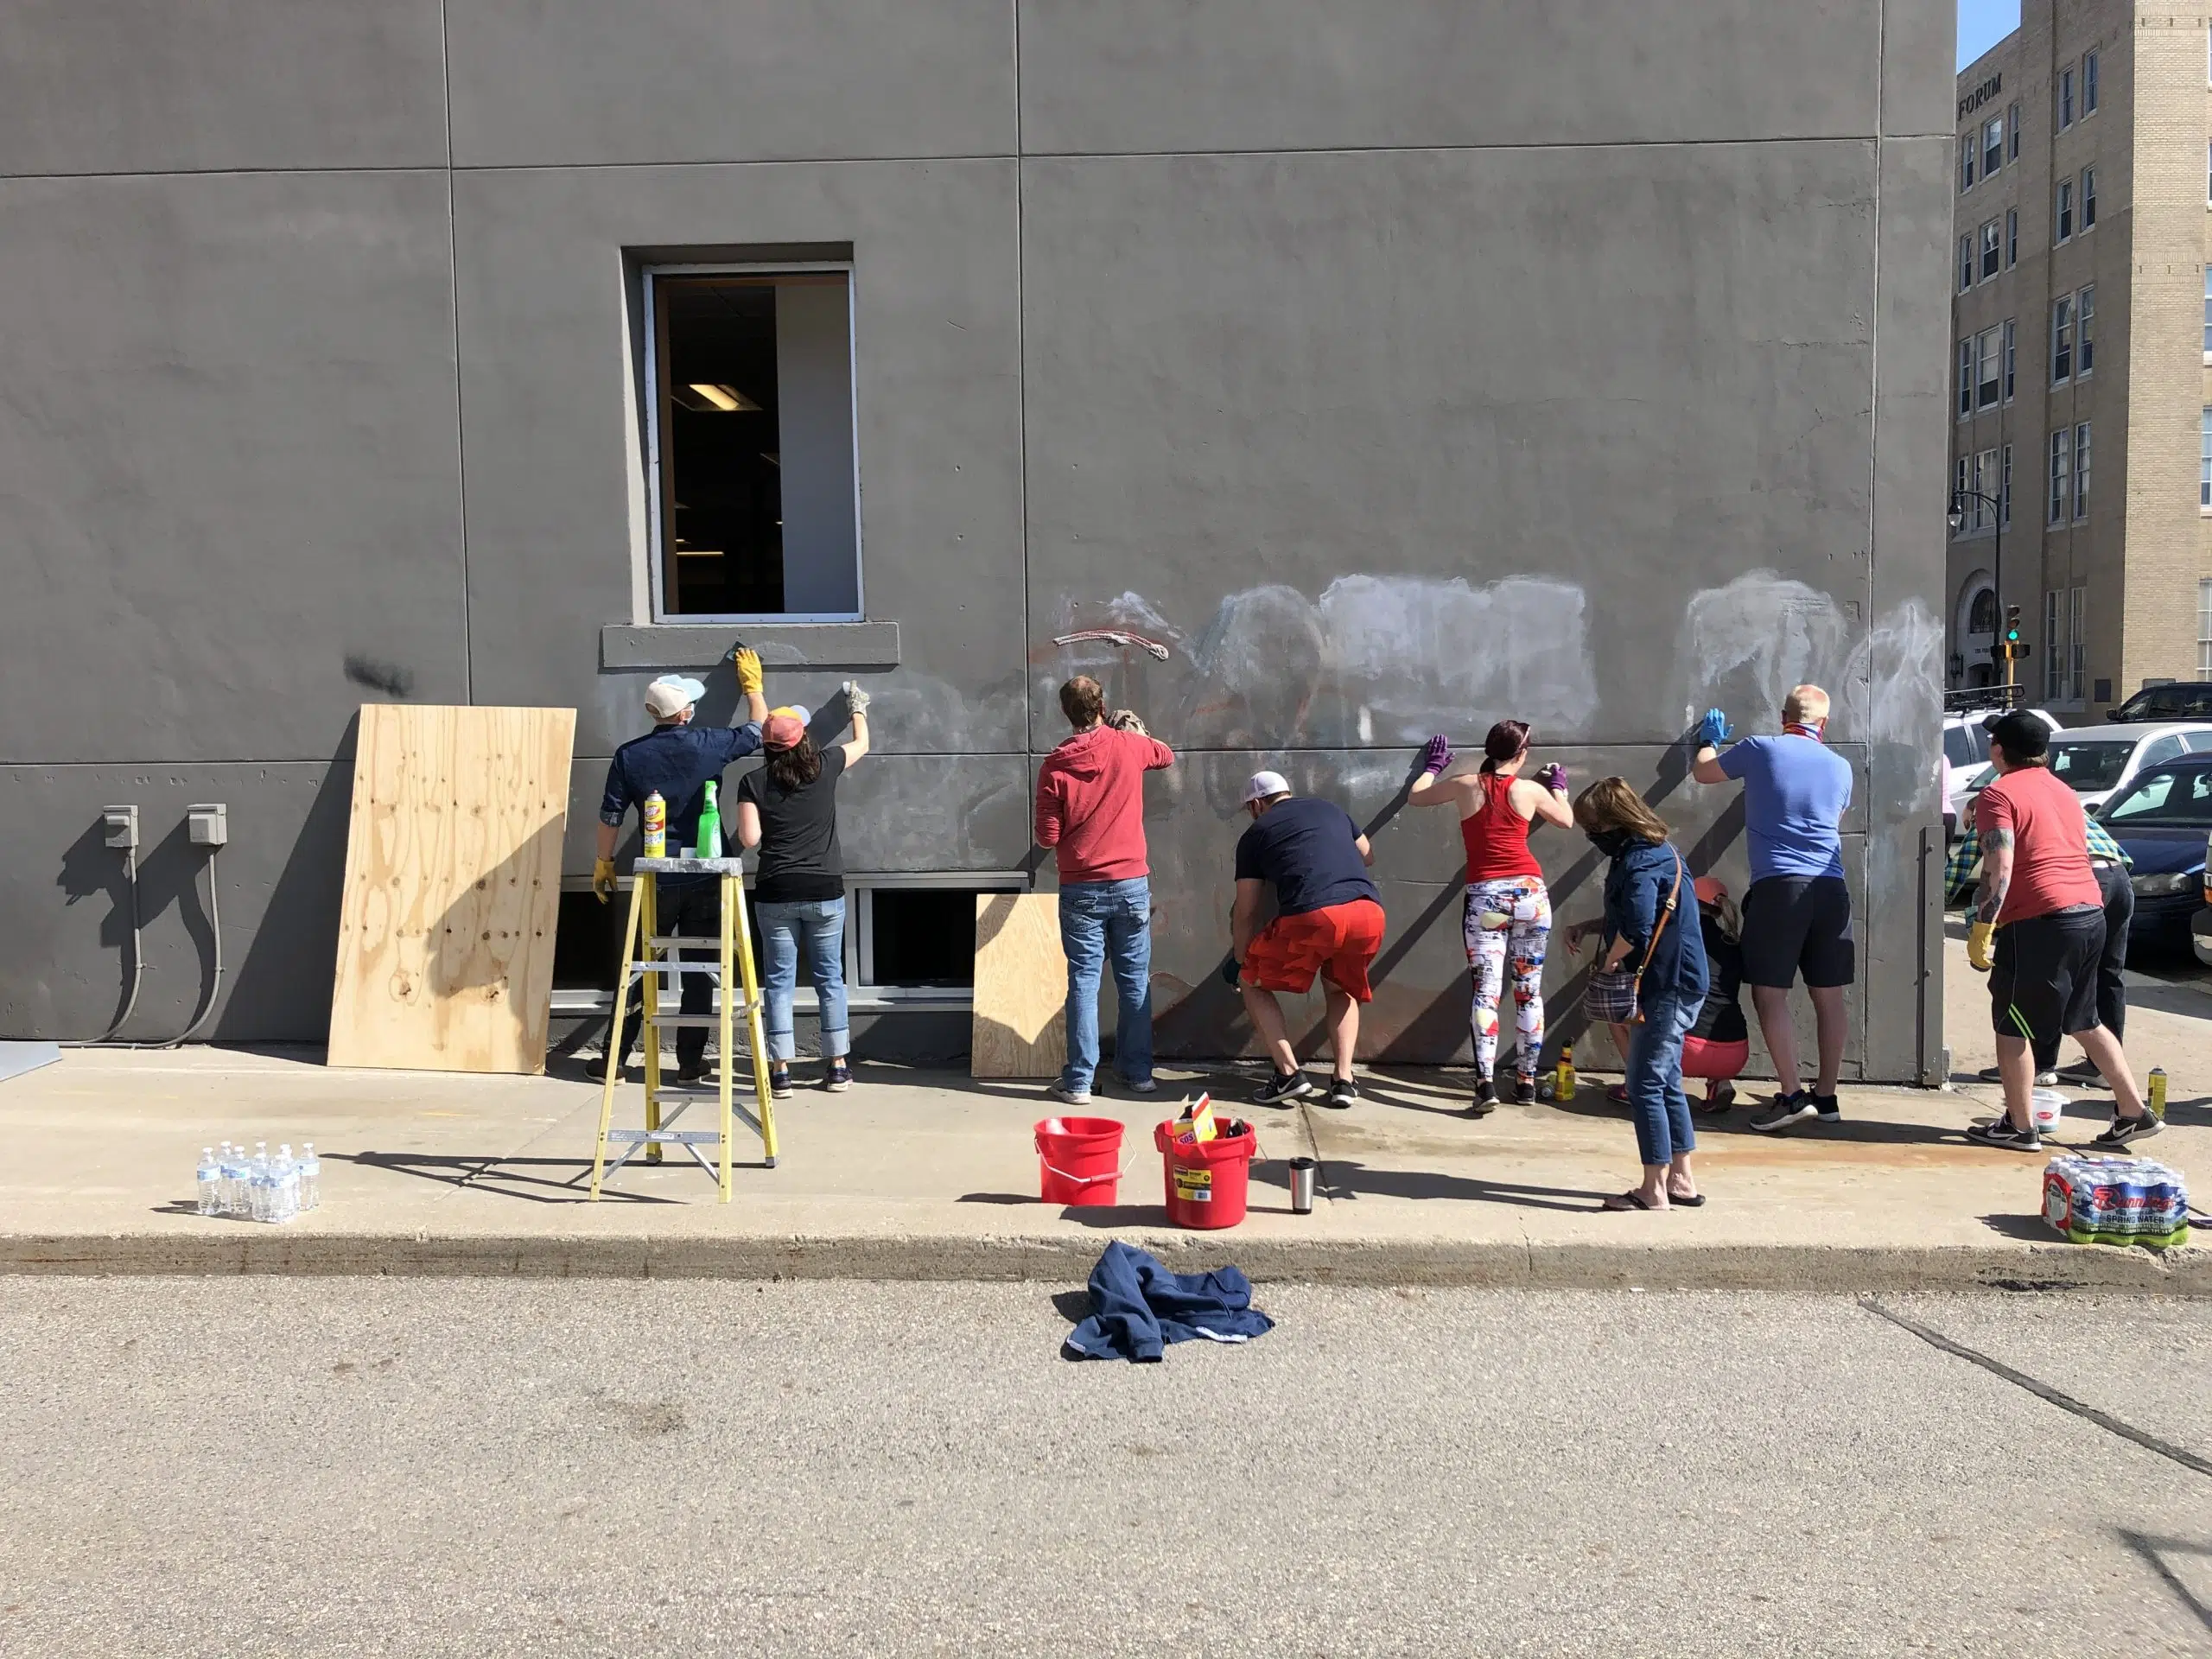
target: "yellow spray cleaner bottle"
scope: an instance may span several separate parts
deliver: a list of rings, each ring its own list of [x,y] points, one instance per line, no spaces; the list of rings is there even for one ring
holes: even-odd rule
[[[644,804],[642,814],[643,826],[642,856],[658,859],[666,856],[666,807],[664,798],[656,791],[648,796]]]
[[[1556,1101],[1571,1101],[1576,1096],[1577,1077],[1571,1044],[1562,1044],[1555,1074],[1554,1096]]]
[[[2148,1109],[2155,1119],[2163,1122],[2166,1110],[2168,1084],[2167,1075],[2163,1067],[2153,1067],[2149,1074],[2147,1103]]]

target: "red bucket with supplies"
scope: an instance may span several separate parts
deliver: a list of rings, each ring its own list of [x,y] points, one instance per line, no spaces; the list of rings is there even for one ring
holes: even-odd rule
[[[1040,1194],[1043,1203],[1067,1206],[1114,1205],[1117,1201],[1124,1125],[1116,1120],[1086,1117],[1052,1117],[1034,1125],[1034,1141],[1040,1164]]]
[[[1163,1156],[1166,1208],[1171,1222],[1189,1230],[1216,1230],[1232,1227],[1244,1220],[1247,1212],[1249,1165],[1256,1152],[1256,1140],[1249,1124],[1230,1118],[1215,1138],[1199,1142],[1184,1139],[1179,1131],[1188,1128],[1188,1120],[1163,1122],[1155,1128],[1155,1143]]]

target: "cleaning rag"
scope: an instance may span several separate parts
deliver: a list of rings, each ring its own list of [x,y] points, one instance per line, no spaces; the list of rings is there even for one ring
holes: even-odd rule
[[[1251,1284],[1244,1273],[1232,1265],[1203,1274],[1170,1273],[1153,1256],[1116,1240],[1109,1243],[1089,1278],[1088,1288],[1093,1313],[1065,1338],[1065,1348],[1073,1357],[1154,1363],[1161,1359],[1166,1344],[1200,1338],[1221,1343],[1243,1343],[1273,1328],[1274,1321],[1251,1306]]]

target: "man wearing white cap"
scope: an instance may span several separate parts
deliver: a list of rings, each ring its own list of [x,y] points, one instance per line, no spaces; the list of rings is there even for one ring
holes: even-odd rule
[[[1231,937],[1243,1002],[1255,1029],[1268,1046],[1274,1075],[1255,1096],[1262,1104],[1281,1104],[1310,1092],[1311,1085],[1300,1070],[1276,993],[1306,994],[1318,974],[1324,982],[1325,1016],[1331,1039],[1334,1079],[1323,1103],[1342,1110],[1357,1101],[1353,1069],[1361,1005],[1373,998],[1367,972],[1382,942],[1385,919],[1378,890],[1367,872],[1374,856],[1368,839],[1344,810],[1325,799],[1295,798],[1282,775],[1265,770],[1250,778],[1243,804],[1253,821],[1236,845]],[[1257,925],[1264,889],[1274,888],[1278,914],[1263,928]]]
[[[652,732],[620,746],[610,764],[600,818],[592,887],[603,905],[616,887],[615,848],[628,812],[658,791],[666,806],[669,852],[696,845],[706,784],[717,783],[728,764],[760,751],[768,713],[759,655],[740,645],[731,654],[748,718],[729,728],[698,728],[692,724],[704,683],[680,675],[664,675],[646,687],[645,703],[656,723]],[[657,923],[663,932],[720,941],[719,881],[710,877],[665,876],[657,883]],[[705,1027],[679,1028],[677,1039],[679,1079],[693,1082],[704,1074]],[[611,1063],[627,1057],[642,1024],[642,1007],[633,1007],[617,1043],[610,1038],[607,1055],[587,1070],[602,1081]],[[684,974],[681,1005],[685,1014],[706,1014],[712,1010],[714,987],[706,974]]]

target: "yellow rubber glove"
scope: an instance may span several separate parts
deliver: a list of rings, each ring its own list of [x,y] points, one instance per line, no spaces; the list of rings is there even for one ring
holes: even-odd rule
[[[594,864],[591,889],[602,905],[607,904],[616,888],[616,867],[613,859],[596,859]]]
[[[1993,966],[1993,944],[1995,926],[1992,923],[1977,920],[1971,925],[1967,943],[1967,953],[1970,964],[1977,972],[1990,972]]]
[[[758,693],[763,690],[763,674],[761,662],[758,653],[747,648],[739,647],[732,654],[741,695]]]

